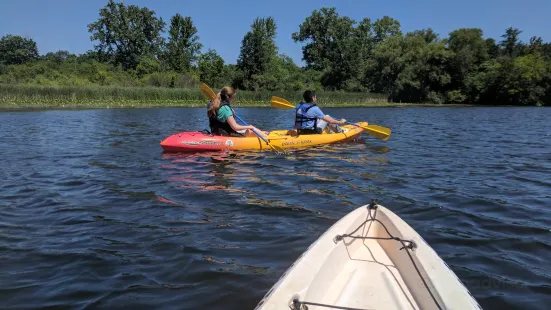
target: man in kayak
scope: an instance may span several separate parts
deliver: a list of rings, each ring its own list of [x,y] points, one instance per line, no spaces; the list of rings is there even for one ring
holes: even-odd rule
[[[252,125],[244,126],[238,124],[233,116],[234,112],[230,104],[233,102],[236,97],[235,91],[230,87],[224,87],[208,105],[207,114],[209,118],[209,123],[211,131],[214,135],[229,136],[245,136],[249,135],[254,136],[253,130],[255,130],[262,135],[267,135]]]
[[[295,121],[295,128],[299,134],[322,134],[325,128],[330,133],[342,132],[342,129],[337,125],[342,125],[346,123],[346,119],[336,120],[329,116],[324,114],[316,104],[317,98],[315,92],[311,90],[306,90],[303,94],[304,101],[300,103],[296,106]]]

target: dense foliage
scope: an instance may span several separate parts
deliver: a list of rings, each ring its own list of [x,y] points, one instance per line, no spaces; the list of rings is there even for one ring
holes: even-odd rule
[[[8,34],[0,39],[0,84],[15,84],[74,87],[88,86],[196,88],[201,80],[214,88],[229,85],[245,90],[261,92],[298,92],[307,88],[329,91],[353,92],[371,97],[373,92],[382,94],[387,101],[396,102],[506,104],[536,105],[551,104],[551,43],[544,43],[540,37],[533,37],[526,43],[519,39],[521,30],[509,27],[500,39],[484,38],[483,30],[475,28],[456,29],[443,39],[430,28],[403,33],[399,21],[386,16],[374,21],[366,18],[358,22],[346,16],[340,16],[334,8],[317,9],[301,23],[292,37],[295,42],[302,44],[304,67],[297,66],[290,57],[279,53],[275,40],[277,28],[275,20],[271,17],[255,19],[242,41],[241,52],[236,64],[228,64],[211,48],[202,54],[198,31],[190,17],[175,14],[168,25],[150,9],[109,0],[106,6],[100,10],[98,20],[88,25],[95,50],[77,56],[64,50],[39,56],[36,44],[32,39]]]
[[[34,60],[38,58],[38,51],[36,43],[30,39],[23,38],[19,36],[6,35],[0,39],[0,65],[4,65],[21,64]]]

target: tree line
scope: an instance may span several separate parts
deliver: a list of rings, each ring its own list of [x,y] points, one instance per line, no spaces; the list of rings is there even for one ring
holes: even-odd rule
[[[381,93],[391,102],[463,103],[541,105],[551,103],[551,43],[544,43],[540,37],[533,37],[526,43],[519,39],[521,30],[509,27],[497,42],[494,38],[484,38],[482,30],[477,28],[461,28],[451,32],[443,39],[430,28],[403,33],[399,21],[387,16],[373,21],[368,18],[358,21],[339,15],[335,8],[324,8],[316,10],[301,23],[291,38],[301,45],[305,67],[298,67],[290,57],[279,53],[275,40],[277,29],[276,21],[271,17],[255,19],[242,41],[240,54],[235,65],[226,63],[216,51],[209,49],[203,54],[198,31],[191,18],[176,13],[168,24],[151,9],[109,0],[106,6],[100,9],[98,19],[89,25],[90,38],[95,44],[93,50],[77,55],[64,51],[39,55],[37,45],[32,39],[9,35],[0,38],[0,84],[155,86],[181,88],[196,87],[199,80],[217,88],[227,84],[243,90],[296,91],[311,88],[319,90]]]

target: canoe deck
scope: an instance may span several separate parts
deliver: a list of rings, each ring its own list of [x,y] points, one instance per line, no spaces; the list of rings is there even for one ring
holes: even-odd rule
[[[330,286],[321,303],[346,307],[364,309],[378,309],[381,304],[384,304],[385,309],[420,309],[412,296],[400,273],[389,257],[376,240],[366,240],[363,246],[359,247],[354,253],[350,253],[350,258]],[[324,307],[309,306],[309,309],[328,309]]]
[[[346,309],[404,309],[425,310],[453,309],[457,310],[480,309],[476,301],[447,265],[417,232],[395,214],[382,206],[373,203],[356,209],[337,222],[313,243],[282,276],[259,303],[256,309],[268,310],[291,309],[297,310]]]

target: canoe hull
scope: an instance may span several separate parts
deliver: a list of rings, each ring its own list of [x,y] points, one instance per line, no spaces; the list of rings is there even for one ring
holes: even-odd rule
[[[243,137],[214,136],[203,132],[181,132],[170,136],[163,140],[160,144],[165,152],[193,152],[212,151],[235,150],[272,150],[265,142],[255,135],[251,136]],[[342,127],[344,132],[332,134],[296,135],[296,131],[292,130],[278,130],[270,132],[268,137],[271,145],[287,149],[307,147],[342,142],[356,138],[365,130],[355,126],[347,125]],[[361,125],[368,125],[365,123],[358,123]]]
[[[481,309],[476,301],[449,267],[425,241],[410,226],[389,210],[378,205],[375,218],[379,221],[365,221],[371,217],[367,205],[356,209],[337,222],[314,243],[307,250],[283,275],[256,307],[257,310],[296,309],[296,301],[305,302],[309,310],[328,309],[311,304],[313,303],[358,309],[439,309],[436,302],[444,309]],[[338,235],[349,234],[356,237],[389,237],[386,229],[395,237],[413,241],[416,248],[405,250],[401,242],[394,240],[368,239],[345,237],[339,241]],[[421,273],[421,277],[412,263],[412,258]]]

